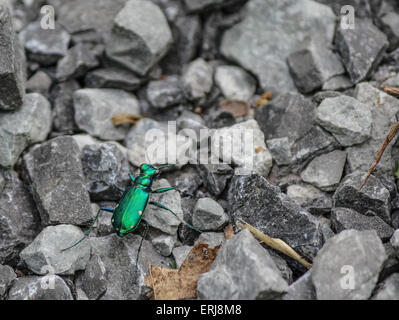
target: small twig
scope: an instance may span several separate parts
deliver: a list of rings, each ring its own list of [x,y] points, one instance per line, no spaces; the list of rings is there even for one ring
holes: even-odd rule
[[[246,228],[257,238],[272,248],[276,250],[281,252],[286,255],[297,261],[303,265],[308,269],[309,269],[313,266],[305,260],[297,253],[293,250],[290,246],[280,239],[270,237],[266,235],[256,228],[241,219],[238,219],[241,223],[240,227]]]
[[[136,124],[142,117],[137,115],[129,114],[125,114],[121,113],[123,114],[117,114],[112,117],[112,122],[114,126],[116,126],[127,123],[134,124]]]
[[[399,88],[383,85],[381,85],[381,87],[386,93],[394,95],[399,95]]]

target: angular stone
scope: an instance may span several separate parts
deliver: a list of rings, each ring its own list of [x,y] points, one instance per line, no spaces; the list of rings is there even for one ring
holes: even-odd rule
[[[296,1],[292,0],[275,1],[269,0],[251,0],[245,5],[244,19],[223,34],[221,46],[222,54],[256,75],[263,89],[278,92],[295,89],[286,62],[287,55],[299,49],[305,36],[321,36],[326,42],[331,43],[334,34],[335,22],[335,16],[329,7],[313,1],[305,0]]]
[[[139,88],[141,84],[141,79],[131,72],[122,68],[112,67],[107,68],[97,69],[87,73],[85,79],[85,86],[89,88],[109,88],[120,89],[128,91],[133,91]]]
[[[217,8],[227,7],[228,6],[232,6],[238,3],[243,2],[242,0],[204,0],[200,1],[194,0],[184,0],[184,4],[187,11],[191,13],[192,12],[200,12]]]
[[[301,177],[303,181],[314,185],[322,190],[327,191],[334,191],[338,185],[341,179],[343,173],[346,160],[346,152],[338,150],[334,151],[317,157],[312,160],[301,174]]]
[[[95,254],[93,254],[90,259],[85,270],[84,274],[82,278],[83,290],[87,295],[88,299],[92,300],[96,300],[105,292],[107,288],[106,269],[104,264],[99,256]]]
[[[4,265],[0,265],[0,300],[4,299],[9,288],[17,277],[17,276],[14,271],[10,266]]]
[[[193,226],[203,231],[215,231],[219,230],[228,223],[229,219],[223,208],[219,203],[214,200],[210,198],[202,198],[197,201],[192,218],[193,222]]]
[[[23,183],[19,179],[17,173],[13,171],[8,171],[1,174],[4,180],[4,185],[1,189],[0,198],[0,234],[2,234],[0,245],[0,264],[5,263],[16,263],[17,261],[19,252],[27,245],[33,241],[39,230],[40,220],[39,215],[36,209],[35,204],[28,190],[24,187]]]
[[[387,38],[389,42],[389,46],[386,50],[391,51],[397,48],[399,44],[399,31],[398,33],[399,25],[399,14],[396,12],[392,10],[382,15],[378,20],[377,26],[379,26],[382,31],[387,35]]]
[[[233,177],[230,187],[228,197],[231,207],[230,213],[234,219],[240,218],[257,228],[269,236],[282,239],[302,256],[311,260],[314,257],[321,246],[321,235],[317,219],[303,209],[293,200],[281,192],[279,188],[269,183],[265,178],[258,175],[252,175],[250,176],[241,176]]]
[[[249,73],[242,69],[238,67],[234,66],[223,65],[217,67],[215,73],[215,81],[216,85],[220,88],[223,94],[226,99],[236,99],[240,100],[247,101],[254,95],[256,88],[256,81]]]
[[[266,250],[256,241],[248,230],[243,230],[228,241],[224,245],[220,250],[209,272],[200,275],[197,288],[198,297],[201,299],[262,299],[275,299],[280,297],[288,288],[287,284],[281,276],[279,271],[272,259]],[[241,272],[244,268],[248,272]]]
[[[103,300],[135,300],[139,298],[143,298],[145,294],[144,276],[148,273],[148,268],[149,264],[159,266],[168,267],[168,260],[156,252],[150,242],[146,240],[143,241],[140,253],[136,273],[136,263],[137,253],[141,240],[140,236],[133,234],[128,235],[122,239],[115,234],[104,237],[91,237],[90,240],[92,248],[92,253],[98,255],[101,259],[105,267],[105,275],[107,287],[105,294],[100,298]]]
[[[225,233],[219,232],[202,232],[199,236],[197,240],[196,239],[195,244],[200,244],[198,243],[206,244],[211,248],[221,245],[226,241],[224,234]]]
[[[112,89],[82,89],[75,92],[73,96],[75,113],[75,120],[80,129],[96,137],[106,140],[123,140],[128,132],[128,127],[122,126],[115,127],[112,123],[112,116],[117,114],[124,113],[136,115],[140,115],[140,111],[138,102],[135,96],[122,90]]]
[[[232,177],[233,173],[233,169],[227,164],[198,164],[197,169],[204,185],[211,194],[215,196],[219,196],[223,192],[226,187],[228,180]]]
[[[25,77],[24,72],[24,53],[13,30],[11,16],[9,9],[4,5],[0,3],[0,84],[0,110],[6,110],[6,111],[18,109],[23,103],[25,87],[24,84]]]
[[[359,191],[360,186],[364,179],[366,173],[360,172],[356,172],[346,176],[342,181],[333,196],[334,207],[340,207],[349,208],[354,210],[361,214],[369,215],[373,215],[373,213],[379,217],[387,223],[390,224],[391,219],[390,214],[391,208],[390,199],[390,193],[378,179],[372,175],[370,176],[366,185]],[[368,213],[370,210],[372,213]]]
[[[332,91],[349,89],[349,88],[353,87],[353,84],[347,76],[343,75],[337,75],[339,76],[335,76],[324,82],[323,87],[322,85],[322,90],[329,91],[327,90],[332,90]]]
[[[273,159],[277,164],[278,165],[289,165],[292,159],[291,148],[292,144],[290,142],[288,137],[281,137],[283,138],[278,138],[266,140],[266,142],[268,149],[272,155]]]
[[[41,28],[40,20],[31,23],[19,33],[19,39],[24,46],[28,53],[29,59],[37,62],[44,66],[48,66],[56,63],[61,58],[67,54],[68,46],[71,38],[69,34],[61,25],[57,24],[55,25],[55,29],[45,29]]]
[[[73,300],[73,297],[69,287],[62,278],[56,275],[51,275],[42,277],[36,276],[27,276],[16,279],[14,283],[9,292],[9,300]],[[53,288],[48,285],[51,283],[55,284]]]
[[[394,273],[382,282],[378,287],[377,292],[372,298],[372,300],[399,300],[399,275],[398,273]]]
[[[396,250],[397,255],[399,258],[399,229],[397,230],[396,230],[390,240],[390,242],[394,250]]]
[[[19,254],[21,258],[30,270],[39,275],[44,275],[48,273],[52,274],[67,275],[73,275],[76,271],[85,269],[90,257],[91,250],[89,241],[82,241],[79,245],[62,252],[62,250],[69,247],[84,237],[83,233],[78,227],[70,225],[58,225],[56,226],[49,226],[42,230],[32,243]]]
[[[379,274],[387,257],[381,241],[375,230],[367,231],[345,230],[327,241],[314,260],[311,275],[315,287],[318,300],[339,300],[343,299],[354,300],[360,300],[369,298],[377,282]],[[347,287],[353,284],[353,288]]]
[[[47,95],[52,84],[52,79],[46,72],[38,70],[31,78],[30,77],[26,84],[26,92],[34,92],[39,93],[43,95]]]
[[[286,192],[287,196],[294,200],[300,205],[306,204],[315,199],[317,199],[323,196],[323,192],[322,192],[318,189],[310,185],[306,185],[304,184],[300,185],[294,184],[287,187],[287,191]]]
[[[200,57],[189,64],[183,74],[182,78],[184,91],[186,96],[189,100],[194,101],[201,103],[205,102],[206,97],[210,92],[212,88],[213,84],[213,67]]]
[[[361,143],[370,138],[372,125],[372,113],[369,107],[355,99],[345,95],[342,95],[337,97],[324,99],[316,110],[316,121],[329,132],[331,132],[342,146],[349,146]]]
[[[26,94],[23,106],[15,112],[0,112],[0,166],[7,167],[12,167],[16,162],[23,151],[30,145],[35,143],[44,141],[51,130],[51,109],[49,101],[43,96],[37,93]]]
[[[164,176],[183,196],[193,196],[198,189],[202,182],[200,176],[194,168],[190,166],[186,166],[180,170],[169,173]]]
[[[369,216],[363,215],[351,209],[337,207],[339,208],[333,208],[331,212],[331,222],[334,230],[338,233],[344,230],[351,229],[360,231],[369,230],[375,230],[380,238],[384,241],[390,239],[394,231],[394,229],[377,216]]]
[[[341,24],[338,26],[335,38],[336,45],[351,79],[352,83],[357,83],[368,78],[373,73],[383,57],[388,44],[386,35],[373,25],[372,21],[367,19],[356,19],[356,27],[352,29],[342,29]]]
[[[270,255],[274,262],[276,266],[279,270],[282,277],[287,283],[288,285],[292,284],[293,280],[293,273],[289,266],[288,265],[287,261],[275,251],[272,249],[268,249],[266,246],[266,249]]]
[[[283,296],[283,300],[316,300],[316,295],[314,286],[312,282],[311,275],[311,271],[308,271],[288,287],[287,293]]]
[[[173,249],[175,245],[177,240],[177,236],[164,233],[157,230],[154,230],[150,235],[151,242],[157,252],[166,257],[171,255]]]
[[[327,81],[335,76],[345,73],[345,70],[337,55],[328,47],[328,43],[324,43],[316,38],[306,38],[303,45],[303,48],[290,54],[287,59],[288,65],[295,84],[299,91],[303,93],[309,93],[321,88]]]
[[[79,149],[77,144],[72,137],[66,136],[61,136],[35,146],[24,156],[24,176],[28,182],[40,214],[43,225],[56,224],[60,223],[81,225],[86,224],[91,220],[92,216],[89,195],[86,189],[86,181],[83,172]]]
[[[176,267],[179,269],[182,264],[190,251],[191,251],[192,247],[193,246],[189,246],[185,245],[184,246],[176,247],[173,249],[172,253],[176,263]]]
[[[64,57],[58,61],[56,73],[56,77],[58,81],[62,82],[67,80],[77,78],[82,76],[88,71],[98,66],[99,62],[95,51],[92,44],[80,43],[69,49]]]
[[[139,74],[144,75],[165,55],[173,40],[171,31],[165,16],[159,7],[150,1],[136,0],[129,0],[119,12],[115,18],[111,34],[106,41],[106,51],[107,55],[110,59]]]
[[[332,198],[329,196],[323,196],[312,200],[308,202],[303,205],[304,209],[311,213],[313,215],[327,215],[330,213],[332,206]]]
[[[181,82],[179,77],[171,76],[164,80],[151,81],[148,85],[147,90],[147,97],[151,105],[156,108],[161,109],[175,105],[183,102],[184,96]]]

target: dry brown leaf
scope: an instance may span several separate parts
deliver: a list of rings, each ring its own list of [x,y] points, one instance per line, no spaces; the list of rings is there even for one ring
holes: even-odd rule
[[[266,92],[257,100],[256,105],[256,107],[260,107],[268,103],[272,98],[272,93],[270,92]]]
[[[292,258],[297,261],[303,265],[308,269],[309,269],[313,266],[305,260],[297,253],[293,250],[290,246],[280,239],[270,237],[266,235],[256,228],[241,219],[238,220],[242,223],[239,227],[246,228],[258,239],[274,249],[279,251]]]
[[[225,99],[227,100],[222,100],[219,104],[221,108],[232,113],[235,118],[245,116],[248,114],[250,107],[248,103],[244,101],[236,99]]]
[[[263,147],[260,146],[256,148],[255,151],[257,153],[259,153],[265,151],[267,150]]]
[[[213,248],[208,248],[208,244],[199,243],[194,246],[189,253],[181,266],[178,270],[174,269],[150,265],[149,272],[145,278],[145,282],[147,286],[153,289],[153,296],[155,300],[173,300],[195,298],[197,293],[197,284],[200,273],[201,274],[209,271],[212,264],[220,247],[220,245]]]
[[[203,111],[201,107],[196,107],[194,111],[195,113],[201,115]]]
[[[128,123],[131,124],[136,124],[142,117],[137,115],[129,114],[117,114],[112,117],[112,122],[114,126],[118,126],[119,125]]]
[[[227,240],[231,239],[234,235],[235,234],[234,232],[234,228],[232,224],[229,224],[229,225],[225,227],[223,231],[224,231],[224,235],[226,240]]]
[[[387,93],[393,95],[399,95],[399,88],[383,85],[380,87]]]

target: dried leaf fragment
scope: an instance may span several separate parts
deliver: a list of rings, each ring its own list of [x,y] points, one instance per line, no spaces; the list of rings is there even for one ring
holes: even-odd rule
[[[224,231],[224,235],[226,240],[227,240],[231,239],[234,235],[235,234],[234,232],[234,228],[232,224],[229,224],[229,225],[225,227],[223,231]]]
[[[118,126],[119,125],[128,123],[131,124],[136,124],[142,117],[137,115],[129,114],[117,114],[112,117],[112,122],[114,126]]]
[[[260,107],[268,103],[272,98],[272,93],[270,92],[266,92],[257,100],[256,105],[256,107]]]

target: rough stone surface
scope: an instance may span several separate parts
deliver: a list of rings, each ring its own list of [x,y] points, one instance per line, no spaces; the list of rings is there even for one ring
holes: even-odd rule
[[[39,93],[46,96],[47,95],[52,84],[52,80],[51,78],[46,72],[39,70],[30,78],[29,79],[26,84],[26,92],[31,93],[29,92],[34,92]]]
[[[219,196],[225,189],[228,181],[233,175],[233,169],[227,164],[200,164],[196,167],[205,186],[210,193],[215,196]]]
[[[115,127],[112,123],[111,117],[117,114],[124,113],[136,115],[140,114],[138,102],[135,96],[122,90],[114,89],[82,89],[75,92],[73,96],[75,113],[75,120],[80,129],[96,137],[106,140],[120,140],[124,139],[128,131],[128,127],[121,126]]]
[[[361,214],[370,215],[369,210],[373,213],[389,224],[391,220],[390,213],[391,209],[390,198],[390,193],[378,179],[371,175],[368,180],[367,184],[360,190],[359,189],[362,182],[366,174],[362,172],[355,172],[345,177],[333,195],[334,207],[343,207],[352,209]]]
[[[387,257],[384,248],[380,239],[375,230],[367,231],[345,230],[327,241],[314,260],[311,275],[316,291],[317,299],[322,300],[337,300],[341,299],[356,300],[369,298],[378,280],[378,276]],[[350,269],[355,278],[353,289],[346,288],[345,285],[349,286],[348,279],[344,278],[351,276]],[[341,287],[344,283],[344,288]]]
[[[292,160],[291,147],[292,145],[288,137],[284,137],[280,138],[277,138],[266,140],[266,142],[268,149],[272,155],[273,159],[277,164],[278,165],[288,165]]]
[[[205,0],[201,1],[193,0],[184,0],[184,4],[187,11],[190,12],[198,12],[215,9],[216,8],[221,8],[233,5],[244,1],[240,0]]]
[[[283,300],[316,300],[316,295],[314,286],[312,282],[311,275],[311,271],[308,271],[302,276],[298,279],[292,284],[288,287],[287,293],[283,296]]]
[[[394,231],[394,229],[380,218],[377,216],[367,216],[360,214],[352,209],[344,208],[333,208],[331,212],[331,223],[335,231],[338,233],[344,230],[351,229],[360,231],[369,230],[375,230],[380,238],[384,241],[390,239]]]
[[[192,218],[193,222],[193,226],[203,231],[215,231],[220,229],[228,223],[229,219],[227,215],[224,211],[223,207],[214,200],[210,198],[202,198],[197,201]]]
[[[166,257],[171,255],[173,249],[176,243],[177,239],[176,235],[172,235],[161,232],[157,230],[153,230],[156,231],[151,234],[150,233],[151,242],[157,252]]]
[[[99,256],[95,254],[93,254],[90,259],[85,270],[83,277],[82,276],[83,289],[87,296],[91,300],[96,300],[105,292],[107,288],[106,269],[104,264]]]
[[[193,246],[189,246],[185,245],[184,246],[176,247],[173,249],[172,253],[176,263],[177,268],[181,268],[180,267],[184,261],[190,251],[191,251],[192,247]]]
[[[378,287],[377,292],[372,298],[372,300],[399,300],[399,273],[394,273],[386,279],[381,283],[380,283]]]
[[[280,238],[300,254],[311,259],[314,257],[321,246],[321,236],[317,220],[294,201],[281,192],[279,188],[271,184],[264,178],[258,175],[252,175],[248,176],[238,176],[233,178],[229,191],[228,199],[231,204],[231,214],[234,219],[240,218],[259,229],[264,233],[270,236]]]
[[[20,107],[23,103],[25,87],[24,86],[24,54],[13,29],[10,11],[5,5],[0,3],[0,83],[0,110],[14,110]]]
[[[5,263],[15,263],[19,253],[22,249],[32,241],[39,231],[40,219],[33,200],[28,191],[18,177],[17,173],[13,171],[9,171],[1,174],[4,180],[4,184],[1,189],[0,198],[0,264]]]
[[[90,88],[109,88],[122,89],[127,91],[131,91],[135,90],[139,88],[141,84],[141,79],[131,72],[122,68],[112,67],[107,68],[101,68],[87,73],[85,79],[85,85]]]
[[[138,0],[129,0],[119,12],[115,18],[111,34],[106,41],[106,52],[109,58],[113,60],[132,71],[140,75],[144,75],[165,55],[173,40],[171,31],[165,16],[159,7],[150,1]]]
[[[286,62],[287,56],[299,48],[305,36],[321,36],[328,42],[332,42],[335,25],[335,16],[329,7],[312,1],[306,0],[295,1],[291,0],[276,1],[268,0],[250,0],[245,7],[244,19],[230,29],[226,31],[222,39],[221,51],[227,58],[237,62],[243,67],[256,75],[263,89],[277,92],[289,90],[293,90],[294,86]]]
[[[78,246],[62,252],[62,250],[72,245],[84,237],[83,233],[78,227],[70,225],[59,225],[55,226],[48,226],[37,236],[33,242],[20,253],[21,258],[31,271],[39,275],[44,275],[48,273],[63,275],[72,275],[78,270],[84,270],[90,258],[90,243],[86,241],[81,242]]]
[[[0,265],[0,300],[4,299],[9,288],[17,277],[14,271],[10,266],[4,265]]]
[[[341,25],[338,26],[335,39],[336,44],[345,66],[353,83],[357,83],[368,78],[375,70],[376,67],[382,59],[388,44],[386,35],[373,25],[372,21],[367,19],[356,19],[356,27],[352,29],[342,29]]]
[[[31,144],[44,141],[51,130],[51,109],[49,101],[43,96],[37,93],[26,94],[24,103],[20,109],[14,112],[0,112],[0,166],[7,167],[12,167],[16,162],[23,151]]]
[[[323,127],[334,135],[334,136],[342,146],[349,146],[361,143],[370,138],[372,123],[372,114],[370,109],[367,105],[362,103],[355,99],[344,95],[337,97],[324,99],[316,110],[316,121]]]
[[[41,217],[41,221],[43,225],[56,224],[60,223],[80,225],[89,223],[91,219],[91,209],[89,195],[86,189],[86,182],[83,172],[79,149],[77,144],[72,137],[65,136],[52,139],[39,145],[34,146],[24,157],[24,176],[28,182]]]
[[[18,278],[14,283],[9,292],[9,300],[73,300],[73,297],[69,287],[62,278],[56,275],[52,275],[43,277],[35,276],[29,276]],[[54,289],[49,287],[50,283],[54,283]]]
[[[253,237],[248,230],[243,230],[228,241],[220,250],[209,272],[200,275],[198,282],[197,292],[200,299],[268,299],[279,298],[287,289],[287,285],[269,254]],[[248,272],[240,272],[244,267]]]
[[[223,94],[226,99],[236,99],[240,100],[247,101],[252,97],[255,92],[256,86],[256,82],[254,78],[248,73],[244,70],[238,67],[232,66],[224,65],[216,68],[215,75],[215,81],[216,85],[220,88]]]
[[[153,107],[161,109],[175,105],[183,102],[184,96],[181,82],[179,78],[174,76],[169,76],[166,80],[162,80],[152,81],[148,84],[147,89],[147,96],[150,103]]]
[[[343,173],[346,160],[346,152],[338,150],[333,151],[333,152],[319,156],[313,159],[308,165],[305,170],[301,173],[301,177],[303,181],[314,185],[322,190],[327,191],[331,191],[335,190],[339,183],[341,179]]]
[[[211,248],[217,247],[215,246],[221,245],[225,242],[225,238],[224,233],[220,232],[205,232],[201,233],[195,243],[196,244],[200,243],[205,244],[209,244],[207,245]]]
[[[288,186],[286,192],[287,196],[294,200],[300,205],[306,204],[315,199],[317,199],[323,196],[323,192],[316,188],[311,185],[301,184],[295,184]]]

